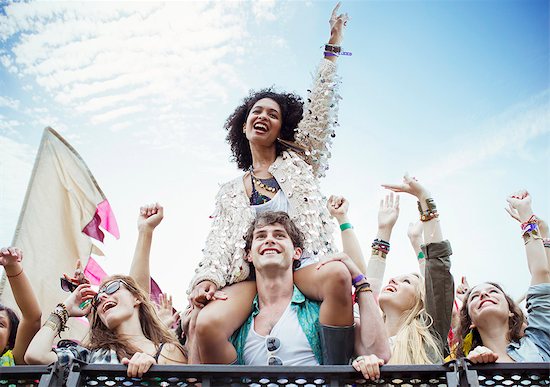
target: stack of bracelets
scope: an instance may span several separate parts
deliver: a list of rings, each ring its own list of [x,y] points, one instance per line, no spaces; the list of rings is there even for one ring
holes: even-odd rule
[[[525,244],[527,244],[533,240],[543,239],[539,234],[538,224],[538,220],[536,216],[532,215],[527,221],[521,224],[522,234],[523,239]]]
[[[69,314],[67,308],[63,303],[59,303],[44,324],[44,326],[47,326],[59,335],[63,331],[67,328],[66,324],[69,318]]]
[[[372,288],[371,290],[370,285],[366,280],[366,278],[363,274],[359,274],[358,276],[352,279],[352,284],[355,288],[355,293],[354,291],[353,297],[354,303],[356,303],[358,299],[359,294],[363,292],[372,292]]]
[[[417,202],[418,208],[420,215],[420,219],[422,222],[426,222],[436,218],[438,218],[439,214],[438,214],[436,205],[435,204],[434,199],[430,198],[426,198],[426,205],[428,209],[425,211],[423,211],[421,204],[419,201]]]
[[[326,44],[325,47],[324,55],[327,56],[337,56],[340,54],[341,50],[341,46],[334,45],[330,44]]]
[[[390,243],[385,241],[381,239],[375,239],[372,244],[372,255],[378,255],[383,258],[387,258],[386,257],[390,250]]]

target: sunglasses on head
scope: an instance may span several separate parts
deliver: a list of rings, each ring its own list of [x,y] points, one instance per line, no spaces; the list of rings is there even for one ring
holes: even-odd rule
[[[61,286],[61,287],[63,291],[72,293],[78,286],[78,284],[75,284],[63,277],[60,278]]]
[[[128,288],[129,288],[128,284],[123,280],[121,279],[117,279],[103,286],[94,297],[92,301],[92,306],[95,310],[100,302],[100,298],[103,293],[107,295],[111,295],[118,291],[120,288],[121,284],[123,284]]]

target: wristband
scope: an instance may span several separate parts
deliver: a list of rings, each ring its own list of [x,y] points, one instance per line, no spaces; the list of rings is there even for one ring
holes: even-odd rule
[[[348,229],[353,229],[353,225],[352,227],[351,223],[342,223],[344,224],[340,224],[340,229],[342,232]]]
[[[538,230],[538,227],[536,223],[526,223],[528,222],[521,224],[521,228],[524,234],[526,233],[539,231]]]
[[[352,284],[354,287],[359,281],[360,283],[360,281],[365,279],[365,276],[362,274],[357,275],[354,279],[353,277]]]
[[[325,47],[325,52],[329,52],[337,54],[341,52],[341,46],[334,45],[328,44],[326,44]]]
[[[423,252],[421,250],[418,254],[417,258],[418,260],[426,258],[425,257],[425,256]]]

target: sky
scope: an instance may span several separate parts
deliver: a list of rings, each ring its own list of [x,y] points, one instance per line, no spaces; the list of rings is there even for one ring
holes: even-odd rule
[[[121,231],[120,241],[107,236],[100,262],[108,273],[128,273],[137,233],[136,221],[140,205],[157,201],[165,207],[165,219],[155,232],[151,258],[151,272],[163,290],[173,294],[178,308],[186,302],[185,291],[198,263],[210,225],[218,185],[241,174],[231,159],[222,124],[250,89],[272,86],[305,96],[329,35],[328,19],[334,3],[322,1],[112,2],[42,2],[16,3],[0,1],[0,246],[11,242],[43,129],[49,125],[61,133],[83,157],[112,205]],[[338,72],[341,77],[339,122],[327,176],[320,182],[324,195],[341,194],[351,200],[350,217],[366,253],[375,235],[378,202],[385,195],[381,183],[399,182],[405,171],[418,178],[432,193],[439,209],[444,235],[453,244],[452,271],[456,280],[465,274],[471,285],[485,280],[499,281],[514,298],[526,292],[530,279],[519,227],[504,210],[506,195],[525,187],[532,195],[536,215],[550,219],[550,175],[549,2],[531,0],[439,1],[343,1],[341,10],[350,14],[342,48],[353,55],[338,58]],[[386,278],[419,269],[406,235],[407,225],[418,217],[414,198],[401,195],[401,214],[391,238],[392,250],[387,259]]]

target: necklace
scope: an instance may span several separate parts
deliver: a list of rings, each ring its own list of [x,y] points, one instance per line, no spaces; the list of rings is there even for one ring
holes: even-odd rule
[[[254,176],[253,171],[252,165],[249,170],[250,171],[250,175],[252,187],[252,194],[250,198],[250,205],[257,205],[266,203],[272,199],[268,196],[264,195],[257,191],[256,186],[257,186],[269,192],[275,193],[281,189],[277,181],[274,177],[266,179],[261,179]]]
[[[280,188],[280,187],[277,181],[274,177],[263,179],[259,178],[254,175],[253,167],[251,167],[250,170],[252,180],[254,184],[255,185],[267,191],[272,193],[276,193]]]

